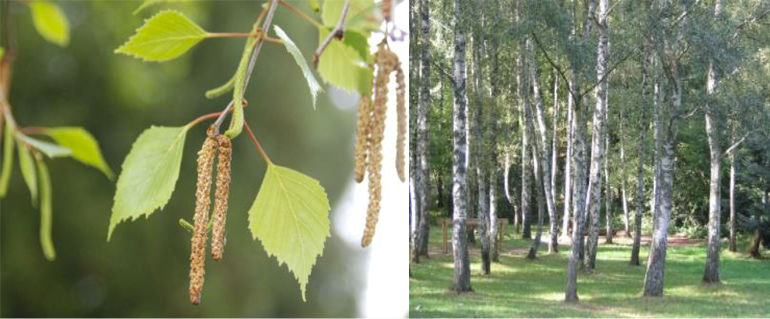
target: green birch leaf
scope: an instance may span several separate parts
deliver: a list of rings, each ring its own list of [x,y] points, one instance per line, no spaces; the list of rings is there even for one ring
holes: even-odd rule
[[[345,23],[345,31],[354,30],[365,32],[369,32],[375,30],[379,30],[381,22],[374,15],[378,6],[374,4],[374,0],[351,0]],[[341,13],[344,6],[345,0],[325,0],[323,4],[321,15],[322,23],[332,29],[338,22]]]
[[[72,156],[73,154],[72,150],[66,147],[43,141],[38,140],[22,134],[18,134],[17,137],[27,143],[31,146],[40,151],[50,158],[56,158]]]
[[[208,33],[181,13],[173,10],[164,10],[147,20],[145,24],[136,31],[138,32],[119,48],[115,50],[115,53],[121,53],[148,61],[155,61],[159,62],[171,60],[183,54],[206,37]]]
[[[29,3],[32,13],[34,27],[41,36],[48,41],[64,47],[68,45],[69,41],[69,25],[66,17],[59,6],[51,2],[40,0],[36,0]]]
[[[38,189],[36,172],[35,163],[31,154],[28,148],[24,144],[20,143],[18,144],[19,160],[19,164],[22,175],[29,189],[31,196],[33,206],[37,207],[37,197]]]
[[[249,212],[249,227],[254,238],[259,239],[268,254],[277,258],[279,265],[285,263],[300,285],[303,301],[305,301],[305,290],[311,270],[317,259],[323,253],[324,243],[329,234],[329,224],[328,213],[330,209],[326,193],[318,181],[291,169],[268,163],[267,171],[255,201]]]
[[[113,179],[113,172],[107,164],[102,155],[97,141],[89,132],[82,128],[78,127],[59,127],[46,130],[46,134],[50,136],[59,144],[71,150],[75,159],[85,164],[98,169],[106,175],[109,179]]]
[[[40,208],[41,217],[40,226],[40,240],[42,249],[45,257],[48,261],[52,261],[55,259],[56,255],[52,239],[52,199],[50,179],[49,173],[46,165],[41,156],[37,155],[36,158],[39,176],[41,201]]]
[[[304,57],[295,44],[283,30],[279,26],[275,25],[274,28],[278,37],[282,39],[287,50],[294,58],[296,62],[302,70],[303,74],[307,81],[313,101],[313,108],[316,109],[316,102],[318,93],[322,91],[322,88],[315,78]]]
[[[3,153],[2,170],[0,174],[0,198],[4,197],[7,191],[10,179],[12,173],[13,161],[13,156],[14,144],[15,140],[13,137],[14,132],[10,125],[6,124],[4,130],[3,136],[4,138]]]
[[[178,179],[184,144],[188,127],[166,127],[152,126],[141,134],[134,143],[131,150],[123,162],[117,185],[107,239],[109,241],[116,225],[125,220],[133,220],[143,215],[147,217],[157,209],[162,209],[171,197]]]
[[[350,31],[345,33],[343,41],[344,44],[356,50],[359,55],[366,64],[372,64],[374,61],[374,56],[370,52],[370,50],[367,37],[359,32],[354,31]]]
[[[0,60],[2,60],[2,57],[3,59],[5,53],[5,49],[2,47],[0,47]]]
[[[363,52],[357,43],[355,47],[347,43],[336,40],[332,40],[329,45],[319,59],[318,72],[325,81],[340,88],[351,91],[357,91],[362,94],[370,95],[373,79],[372,70],[366,66],[366,58],[361,55]],[[321,30],[319,34],[319,41],[323,41],[328,33],[328,30]],[[346,31],[346,35],[352,33],[354,31]],[[348,35],[344,38],[348,40]]]

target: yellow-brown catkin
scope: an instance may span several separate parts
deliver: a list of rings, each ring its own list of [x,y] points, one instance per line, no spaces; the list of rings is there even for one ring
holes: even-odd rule
[[[206,247],[208,218],[210,203],[210,193],[212,174],[212,167],[217,146],[216,140],[211,137],[207,137],[202,147],[198,154],[198,167],[197,171],[198,175],[196,194],[196,202],[194,220],[194,231],[192,239],[190,260],[191,264],[190,269],[190,285],[189,289],[190,301],[196,305],[200,303],[201,294],[204,281],[205,269],[205,251]]]
[[[390,22],[392,18],[391,14],[392,10],[392,0],[383,0],[382,3],[382,11],[383,19],[388,22]]]
[[[387,100],[389,76],[392,71],[394,66],[392,53],[381,44],[375,57],[377,66],[377,73],[375,79],[375,94],[373,108],[372,121],[370,122],[369,159],[368,167],[369,183],[369,205],[367,211],[366,223],[361,243],[363,247],[368,246],[371,242],[375,233],[375,228],[378,221],[381,203],[381,184],[382,142],[384,134],[387,106]]]
[[[371,113],[372,109],[371,100],[369,96],[362,95],[359,102],[356,142],[354,152],[355,156],[354,177],[356,182],[361,183],[366,172],[367,164],[367,154],[369,149],[370,121]]]
[[[405,94],[406,90],[403,71],[400,62],[397,61],[395,71],[396,71],[397,95],[397,141],[396,164],[396,168],[398,176],[401,182],[405,182],[405,148],[406,126],[406,121]]]
[[[216,181],[215,202],[213,212],[212,243],[211,245],[212,256],[215,261],[219,261],[223,255],[225,243],[225,228],[228,203],[229,185],[231,177],[231,168],[232,146],[230,139],[223,135],[219,135],[216,137],[218,144],[218,156]]]

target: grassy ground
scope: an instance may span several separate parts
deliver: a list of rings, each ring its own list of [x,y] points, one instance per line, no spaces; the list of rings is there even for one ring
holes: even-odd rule
[[[723,250],[721,268],[722,286],[701,286],[706,249],[702,243],[691,243],[669,246],[666,265],[664,298],[642,298],[641,293],[646,267],[628,265],[631,249],[629,240],[621,238],[616,245],[599,244],[597,268],[593,274],[579,273],[578,282],[579,304],[567,304],[563,302],[569,246],[560,245],[560,254],[548,255],[546,245],[542,245],[538,260],[530,261],[524,258],[531,242],[507,237],[499,263],[493,263],[490,276],[480,276],[481,262],[478,248],[471,245],[471,284],[474,292],[458,295],[448,290],[452,282],[453,266],[451,251],[445,256],[441,251],[441,229],[433,226],[430,238],[431,258],[410,266],[410,317],[770,317],[770,260],[759,261],[748,258],[742,253],[733,253]],[[646,263],[647,249],[645,244],[639,256]]]

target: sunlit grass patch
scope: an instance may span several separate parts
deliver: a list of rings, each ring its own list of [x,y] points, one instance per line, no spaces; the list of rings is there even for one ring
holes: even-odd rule
[[[454,265],[451,253],[441,254],[441,232],[434,229],[431,238],[431,258],[410,266],[413,277],[410,281],[410,317],[679,317],[767,317],[770,313],[770,303],[765,301],[770,294],[770,262],[752,259],[741,253],[723,252],[721,268],[722,285],[702,285],[701,281],[705,259],[705,245],[669,246],[667,257],[664,297],[646,298],[641,296],[648,250],[643,245],[640,256],[642,266],[629,265],[631,247],[624,244],[607,245],[600,242],[596,270],[591,274],[581,271],[578,278],[579,304],[563,303],[569,247],[562,245],[558,254],[547,254],[547,245],[542,245],[536,260],[526,260],[525,255],[532,241],[519,240],[520,236],[506,236],[505,249],[500,255],[500,263],[493,263],[490,276],[481,276],[481,260],[477,245],[470,245],[471,261],[471,283],[474,293],[458,295],[450,292]]]

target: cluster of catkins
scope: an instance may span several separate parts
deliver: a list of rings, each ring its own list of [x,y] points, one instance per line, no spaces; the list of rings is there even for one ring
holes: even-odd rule
[[[222,258],[225,244],[225,228],[231,168],[232,145],[230,139],[223,135],[215,135],[213,128],[209,128],[206,140],[198,154],[196,201],[190,261],[190,284],[189,293],[192,304],[199,304],[204,281],[207,237],[208,233],[211,183],[212,179],[212,167],[218,149],[218,156],[215,200],[213,212],[211,252],[214,260],[218,261]]]
[[[361,243],[363,247],[369,246],[375,233],[375,227],[379,216],[381,197],[381,175],[382,151],[387,105],[388,85],[391,73],[396,73],[397,93],[397,120],[398,124],[396,167],[398,175],[401,181],[405,181],[404,162],[404,148],[406,132],[406,120],[404,75],[397,55],[390,50],[385,39],[379,46],[375,58],[376,75],[375,77],[373,97],[362,95],[360,100],[358,114],[357,137],[355,148],[355,158],[354,177],[357,182],[362,182],[365,174],[368,173],[369,181],[369,205],[367,211],[366,225]]]

